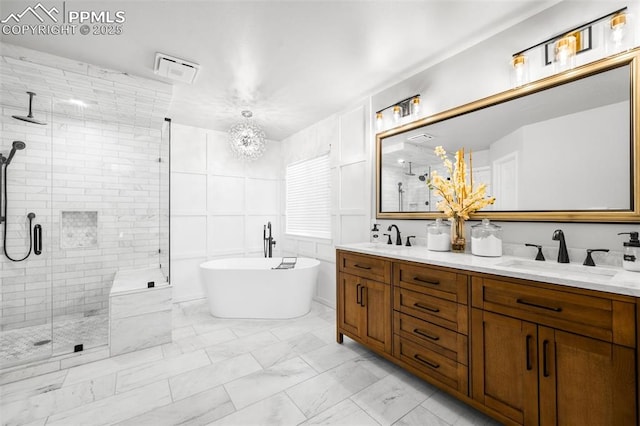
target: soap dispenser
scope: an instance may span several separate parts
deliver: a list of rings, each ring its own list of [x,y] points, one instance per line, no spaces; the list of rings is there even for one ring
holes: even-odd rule
[[[624,247],[622,267],[626,270],[637,272],[640,272],[640,247],[639,232],[624,232],[617,235],[630,235],[630,240],[623,243]]]

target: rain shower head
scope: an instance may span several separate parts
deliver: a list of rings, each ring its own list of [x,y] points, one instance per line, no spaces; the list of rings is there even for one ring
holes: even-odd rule
[[[415,173],[412,172],[412,162],[408,162],[409,166],[409,170],[407,174],[406,172],[405,175],[410,176],[415,176]]]
[[[5,165],[8,166],[11,162],[11,161],[14,156],[16,151],[24,149],[26,146],[25,142],[19,141],[14,141],[12,145],[12,149],[11,149],[10,153],[5,162]]]
[[[27,116],[23,116],[13,115],[12,117],[19,120],[35,124],[44,125],[48,124],[46,123],[38,120],[33,117],[32,110],[32,102],[33,98],[36,94],[33,92],[26,92],[29,96],[29,107],[28,114]]]

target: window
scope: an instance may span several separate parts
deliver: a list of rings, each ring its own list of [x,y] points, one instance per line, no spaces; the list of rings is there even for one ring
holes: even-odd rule
[[[327,154],[316,158],[287,165],[285,178],[286,188],[286,233],[293,235],[331,239],[331,204],[329,155]]]

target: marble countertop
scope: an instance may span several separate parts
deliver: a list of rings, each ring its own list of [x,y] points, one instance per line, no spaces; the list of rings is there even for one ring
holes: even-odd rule
[[[514,256],[486,257],[475,256],[469,253],[438,252],[429,250],[422,246],[406,247],[376,243],[364,242],[336,246],[337,249],[409,261],[470,271],[543,282],[585,289],[595,290],[631,296],[640,297],[640,272],[627,271],[621,268],[612,266],[600,267],[588,267],[578,263],[560,264],[555,261],[549,261],[541,262]]]

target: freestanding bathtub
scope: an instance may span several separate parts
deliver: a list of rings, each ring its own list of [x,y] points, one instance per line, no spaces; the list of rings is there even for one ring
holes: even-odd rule
[[[200,267],[211,314],[216,317],[227,318],[284,319],[302,316],[310,311],[312,298],[315,291],[318,270],[320,263],[317,259],[298,258],[294,268],[290,269],[271,269],[281,264],[282,258],[232,258],[212,260],[202,263]]]

